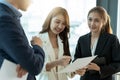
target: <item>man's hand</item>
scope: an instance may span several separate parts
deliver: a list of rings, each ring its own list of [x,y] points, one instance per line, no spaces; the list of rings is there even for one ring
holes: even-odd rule
[[[24,76],[25,74],[26,76],[27,71],[24,69],[18,64],[16,69],[17,73],[17,77],[20,78]]]
[[[32,45],[35,45],[42,46],[42,41],[39,37],[35,36],[33,36],[31,42]]]

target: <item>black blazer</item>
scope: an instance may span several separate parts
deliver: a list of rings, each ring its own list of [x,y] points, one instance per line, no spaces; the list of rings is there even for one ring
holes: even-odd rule
[[[45,58],[44,52],[41,47],[40,47],[36,45],[34,45],[32,49],[32,46],[31,48],[28,42],[27,38],[21,25],[20,22],[15,15],[15,14],[10,8],[5,5],[1,3],[0,4],[0,66],[1,66],[3,61],[5,58],[14,62],[21,65],[24,69],[26,69],[30,74],[35,75],[39,74],[43,66],[44,62],[44,56]]]
[[[98,41],[97,46],[95,51],[95,55],[99,55],[98,56],[95,60],[92,61],[95,63],[99,65],[100,67],[100,72],[102,73],[100,73],[96,71],[87,71],[85,75],[81,77],[81,80],[112,80],[112,74],[113,74],[120,71],[119,69],[120,65],[120,45],[118,40],[116,36],[111,34],[105,33],[101,33],[99,38]],[[76,49],[74,57],[75,59],[85,57],[91,56],[91,51],[90,47],[91,41],[91,33],[89,33],[79,38],[76,48]]]

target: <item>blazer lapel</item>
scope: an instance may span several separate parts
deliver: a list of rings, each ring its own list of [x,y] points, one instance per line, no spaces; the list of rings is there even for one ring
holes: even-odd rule
[[[90,32],[87,36],[86,43],[87,41],[86,46],[87,48],[88,46],[88,53],[87,51],[86,55],[91,56],[92,56],[91,53],[91,47],[90,49],[91,41],[91,34]],[[86,48],[86,50],[87,50],[87,49]]]
[[[95,55],[102,55],[103,53],[102,52],[105,46],[105,44],[107,41],[107,35],[106,37],[105,33],[101,33],[101,34],[98,40],[97,46],[95,51]]]
[[[48,32],[45,33],[41,34],[43,35],[40,35],[41,40],[42,38],[43,44],[43,48],[46,54],[47,56],[48,54],[48,58],[52,61],[55,60],[54,50],[50,41],[48,34]]]

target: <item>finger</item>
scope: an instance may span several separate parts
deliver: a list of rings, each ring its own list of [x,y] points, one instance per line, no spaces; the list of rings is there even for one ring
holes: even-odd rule
[[[27,71],[24,71],[23,75],[26,75],[27,73]]]
[[[17,70],[17,77],[21,78],[21,77],[27,73],[27,71],[23,69],[20,65],[17,65],[16,72]]]
[[[72,57],[68,56],[63,56],[63,58],[68,58],[68,59]]]
[[[22,69],[18,72],[17,77],[21,78],[23,76],[28,72]]]
[[[19,64],[18,63],[16,70],[18,72],[19,72],[21,68]]]
[[[22,77],[22,73],[21,70],[17,73],[17,77],[20,78]]]

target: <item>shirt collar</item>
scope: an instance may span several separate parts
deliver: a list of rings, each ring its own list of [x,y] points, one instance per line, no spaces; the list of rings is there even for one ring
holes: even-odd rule
[[[0,3],[2,3],[9,7],[15,14],[16,17],[19,18],[23,15],[16,9],[18,8],[16,8],[11,4],[9,3],[5,0],[0,0]]]

